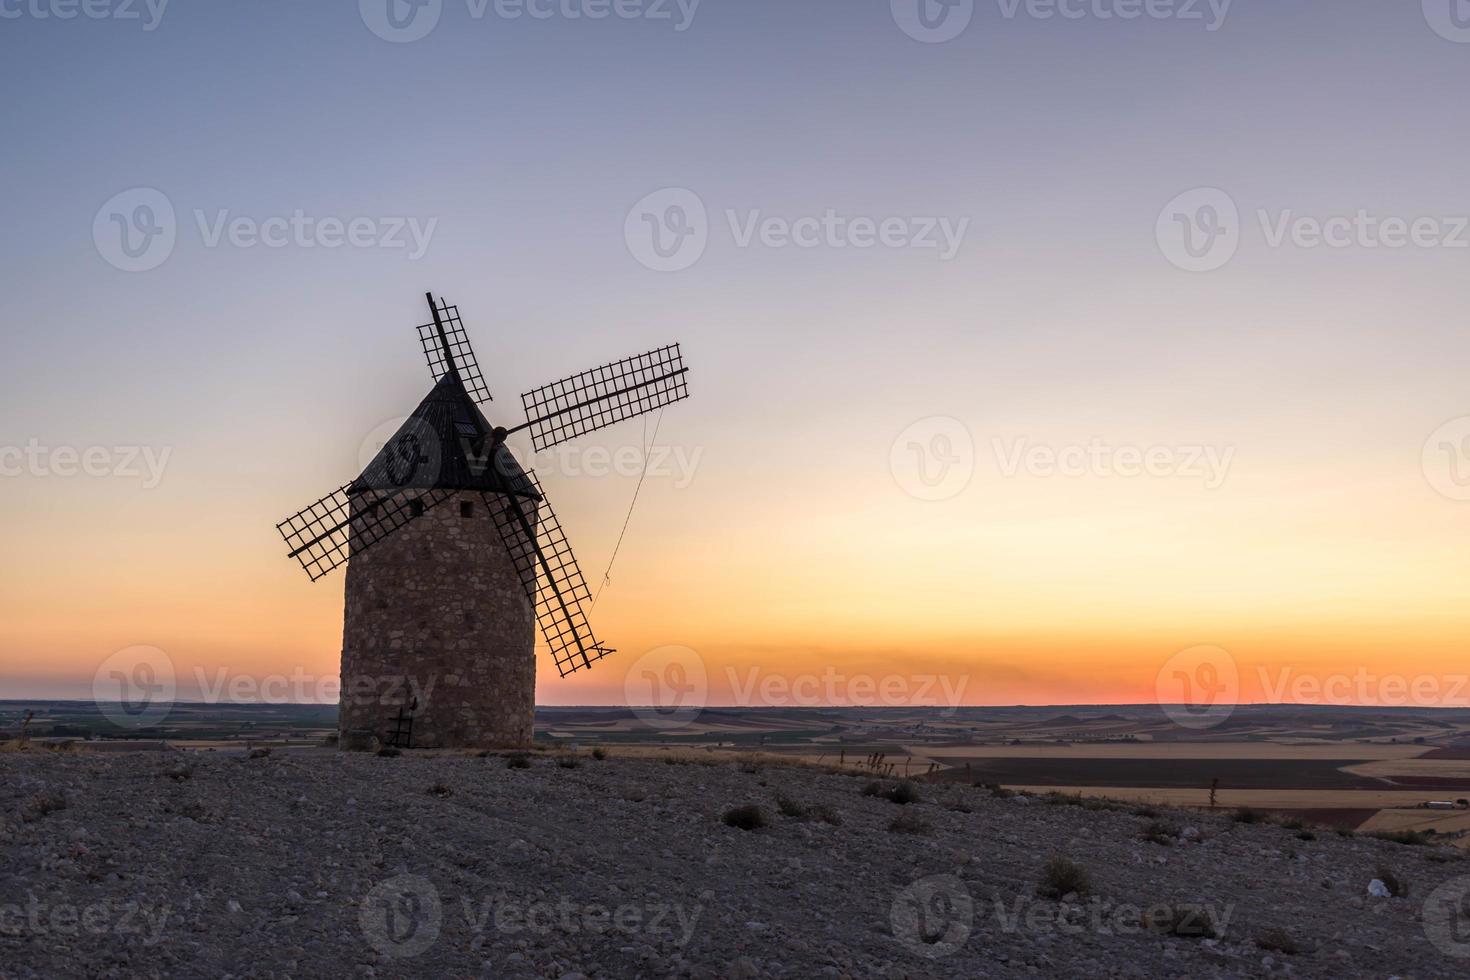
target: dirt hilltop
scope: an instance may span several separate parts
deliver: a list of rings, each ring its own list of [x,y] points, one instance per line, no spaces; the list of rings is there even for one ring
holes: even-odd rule
[[[532,753],[522,769],[505,757],[392,757],[312,751],[256,757],[170,752],[104,754],[34,750],[0,755],[0,977],[84,976],[781,977],[1464,977],[1470,965],[1470,862],[1461,852],[1201,813],[996,794],[973,786],[919,784],[916,802],[895,803],[895,782],[761,762],[662,761]]]

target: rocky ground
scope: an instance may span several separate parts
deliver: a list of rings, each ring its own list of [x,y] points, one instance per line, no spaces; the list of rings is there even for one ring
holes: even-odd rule
[[[0,975],[7,977],[139,976],[726,977],[1464,977],[1470,969],[1470,863],[1460,851],[1233,820],[1224,814],[1095,808],[962,786],[919,786],[920,800],[904,804],[873,794],[867,777],[764,764],[578,758],[575,767],[542,753],[515,769],[505,757],[382,757],[323,750],[253,757],[174,752],[103,755],[35,749],[0,754]],[[767,824],[750,830],[726,824],[725,813],[740,806],[759,806]],[[1370,896],[1375,878],[1405,896]],[[1087,881],[1065,866],[1046,869],[1058,854],[1073,861]]]

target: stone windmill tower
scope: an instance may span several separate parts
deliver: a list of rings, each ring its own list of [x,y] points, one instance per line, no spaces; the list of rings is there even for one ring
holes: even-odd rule
[[[594,639],[584,609],[591,594],[535,473],[523,470],[504,441],[513,432],[529,429],[536,452],[687,397],[686,369],[677,343],[542,386],[521,397],[528,421],[509,430],[489,424],[480,406],[492,401],[456,308],[427,294],[433,321],[418,328],[435,386],[358,477],[276,527],[313,582],[346,563],[339,744],[350,747],[372,744],[423,747],[520,746],[532,741],[537,626],[562,677],[614,651]]]

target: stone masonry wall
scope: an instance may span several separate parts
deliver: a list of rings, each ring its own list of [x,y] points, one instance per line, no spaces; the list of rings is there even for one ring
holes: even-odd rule
[[[341,744],[347,747],[354,733],[371,732],[387,743],[400,707],[417,697],[412,730],[413,748],[523,746],[532,740],[535,674],[533,609],[485,502],[478,494],[466,493],[440,503],[349,562],[346,575],[340,728]],[[462,516],[461,503],[469,505],[469,516]]]

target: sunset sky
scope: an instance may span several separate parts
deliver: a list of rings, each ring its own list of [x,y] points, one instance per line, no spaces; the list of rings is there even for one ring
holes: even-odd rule
[[[136,644],[166,651],[186,698],[202,676],[336,675],[342,633],[342,573],[313,584],[287,556],[273,525],[356,475],[372,432],[410,412],[431,384],[415,334],[430,288],[459,306],[495,399],[491,421],[519,423],[521,391],[677,339],[690,366],[691,397],[657,418],[657,454],[592,620],[617,655],[565,681],[542,659],[542,704],[624,703],[660,647],[693,649],[713,703],[730,703],[752,677],[946,678],[968,704],[1153,702],[1172,655],[1207,644],[1227,652],[1251,702],[1288,675],[1434,678],[1434,703],[1467,706],[1470,566],[1470,144],[1460,107],[1470,46],[1419,4],[1340,0],[1234,3],[1222,19],[1047,18],[980,1],[963,33],[939,44],[912,38],[880,0],[720,0],[668,5],[672,17],[509,18],[449,0],[424,38],[390,42],[369,29],[371,3],[268,3],[167,6],[159,20],[0,18],[1,132],[0,261],[0,698],[89,696],[99,663]],[[604,470],[596,450],[636,447],[653,432],[653,416],[577,441],[575,453],[517,454],[539,472],[594,589],[607,566],[639,478]],[[1167,240],[1172,200],[1215,188],[1238,209],[1238,248],[1219,268],[1194,272]],[[217,230],[235,218],[255,227],[299,211],[313,221],[367,219],[379,240],[397,224],[431,230],[422,250],[290,239],[277,248]],[[132,221],[139,188],[156,190],[175,211],[173,250],[155,268],[133,272],[105,240],[113,209]],[[672,187],[704,206],[705,251],[674,272],[649,268],[640,201],[664,219]],[[1368,245],[1361,216],[1422,224],[1424,244]],[[1301,220],[1357,222],[1344,248],[1315,243]],[[823,230],[805,247],[786,241],[768,217]],[[910,244],[862,243],[861,222],[890,226]],[[1154,472],[1131,475],[1128,453],[1153,450]],[[70,471],[90,448],[98,476]],[[964,234],[947,258],[943,229]]]

